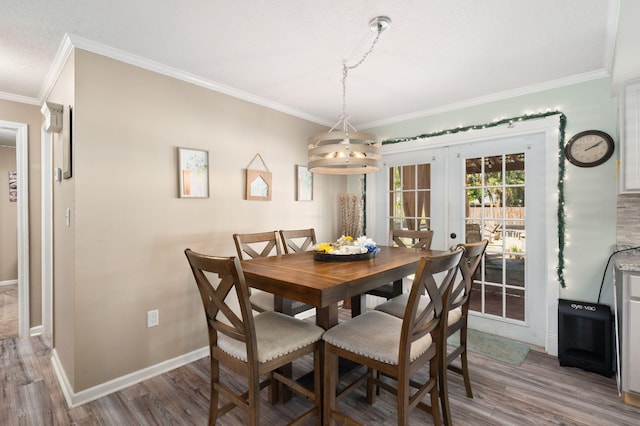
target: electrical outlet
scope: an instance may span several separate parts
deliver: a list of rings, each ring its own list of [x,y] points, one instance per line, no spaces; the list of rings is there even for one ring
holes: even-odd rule
[[[159,312],[156,308],[155,310],[147,311],[147,328],[149,328],[154,327],[159,325]]]

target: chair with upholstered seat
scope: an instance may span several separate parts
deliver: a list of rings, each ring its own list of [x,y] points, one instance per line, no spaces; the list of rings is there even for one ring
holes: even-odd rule
[[[312,227],[308,229],[286,230],[280,230],[279,233],[281,237],[283,247],[286,254],[307,251],[313,248],[316,243],[316,238],[315,231]]]
[[[277,231],[255,233],[233,234],[233,238],[238,256],[241,260],[276,255],[281,255],[282,251]],[[261,312],[269,310],[275,310],[292,316],[313,308],[313,307],[304,303],[281,297],[256,289],[251,289],[251,303],[255,310]]]
[[[450,424],[450,412],[449,408],[446,369],[462,374],[464,380],[467,397],[473,398],[470,381],[467,356],[467,332],[468,314],[471,290],[476,272],[481,262],[488,243],[487,239],[474,243],[460,244],[455,248],[464,248],[464,255],[459,266],[462,278],[453,286],[448,299],[444,303],[448,311],[447,320],[446,339],[459,330],[459,345],[448,353],[443,363],[444,367],[440,387],[440,397],[443,409],[443,416],[446,424]],[[375,309],[402,318],[409,297],[403,294],[375,307]],[[425,305],[430,301],[424,295],[418,304]],[[461,366],[452,365],[453,361],[460,356]]]
[[[430,249],[433,236],[433,230],[409,230],[395,229],[391,231],[390,241],[392,245],[400,247],[411,248],[425,250]],[[375,289],[368,291],[367,294],[388,299],[398,296],[403,293],[403,280],[398,280],[392,283],[389,283]]]
[[[338,410],[337,399],[356,388],[356,384],[367,381],[367,401],[372,405],[378,387],[397,395],[398,425],[409,424],[409,411],[417,407],[432,414],[434,424],[440,424],[440,405],[438,401],[438,376],[441,369],[444,354],[443,335],[447,312],[441,302],[447,298],[443,293],[451,289],[464,250],[459,249],[442,255],[422,258],[418,265],[408,298],[405,313],[402,319],[379,311],[369,311],[327,330],[323,336],[324,344],[324,369],[325,375],[323,407],[324,423],[336,421],[352,424],[353,420]],[[340,357],[368,367],[365,375],[346,385],[337,396],[338,376],[337,362]],[[418,382],[416,372],[428,364],[429,378],[423,383]],[[419,301],[425,290],[431,301],[420,307]],[[430,404],[425,403],[423,399],[426,394],[430,394]]]
[[[273,387],[281,383],[313,402],[313,406],[289,424],[299,424],[316,414],[316,423],[320,425],[321,395],[320,340],[324,330],[312,323],[300,320],[277,312],[267,311],[254,315],[249,301],[249,290],[238,258],[205,256],[188,249],[184,251],[190,265],[202,300],[208,328],[211,370],[209,426],[215,425],[217,419],[237,406],[249,412],[247,424],[258,425],[260,417],[260,390],[269,385]],[[314,354],[314,390],[309,390],[281,374],[278,369],[309,354]],[[247,378],[247,392],[236,391],[235,384],[222,383],[220,372],[220,362],[235,373]],[[219,395],[229,402],[219,408]]]
[[[462,277],[453,287],[448,297],[449,299],[445,304],[449,312],[447,331],[445,337],[445,341],[459,330],[459,344],[452,351],[447,353],[444,363],[443,375],[440,385],[440,395],[445,423],[451,425],[451,417],[448,397],[447,370],[461,374],[464,380],[467,398],[473,398],[469,373],[467,353],[467,343],[468,315],[471,292],[475,276],[483,257],[489,240],[485,239],[474,243],[460,244],[456,247],[464,247],[464,254],[459,266]],[[460,366],[451,363],[460,356]]]

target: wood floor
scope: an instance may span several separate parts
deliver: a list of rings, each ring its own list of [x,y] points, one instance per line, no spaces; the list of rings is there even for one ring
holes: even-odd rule
[[[18,285],[15,284],[0,286],[0,339],[18,336]]]
[[[72,409],[67,407],[50,363],[50,348],[43,337],[11,338],[0,341],[0,425],[206,425],[209,394],[209,376],[208,357],[97,400]],[[505,364],[477,354],[470,353],[471,373],[475,399],[466,399],[462,379],[450,372],[450,398],[454,425],[640,425],[640,409],[620,403],[617,393],[615,380],[574,368],[560,367],[556,358],[532,350],[521,367]],[[395,425],[395,398],[384,391],[373,406],[366,405],[363,388],[350,394],[339,406],[366,425]],[[262,402],[262,425],[283,425],[308,407],[307,402],[295,397],[286,404],[268,405],[265,389]],[[234,410],[219,421],[220,425],[245,425],[247,420],[241,411]],[[432,424],[430,417],[418,410],[411,414],[411,424]],[[310,367],[310,359],[305,362],[302,368]],[[229,378],[231,374],[223,371],[224,377]],[[340,317],[349,317],[346,311]]]

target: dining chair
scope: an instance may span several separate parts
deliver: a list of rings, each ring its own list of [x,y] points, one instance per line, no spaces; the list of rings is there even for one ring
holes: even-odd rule
[[[430,249],[433,236],[433,230],[413,230],[393,229],[390,234],[391,245],[400,247],[420,249],[426,250]],[[397,280],[392,283],[389,283],[375,289],[368,291],[367,294],[384,298],[388,300],[403,293],[403,280]]]
[[[316,243],[316,237],[314,228],[307,229],[287,230],[280,230],[279,232],[285,254],[294,253],[311,250]]]
[[[458,270],[458,265],[463,254],[463,248],[442,255],[422,258],[418,265],[403,319],[378,311],[368,311],[327,330],[323,336],[324,346],[324,373],[323,420],[331,424],[337,421],[349,424],[356,423],[348,415],[338,410],[337,401],[363,381],[367,382],[367,402],[372,405],[378,388],[394,393],[397,398],[397,425],[408,425],[410,411],[417,407],[431,414],[436,425],[441,423],[438,399],[438,382],[444,355],[443,346],[447,312],[444,308],[445,293],[450,291]],[[338,361],[340,357],[367,367],[367,372],[345,386],[337,395],[338,381]],[[429,377],[423,384],[414,374],[428,363]],[[430,297],[429,303],[420,307],[418,303],[424,290]],[[430,396],[430,405],[422,400],[427,392]]]
[[[281,255],[282,251],[277,231],[268,231],[255,233],[233,234],[233,238],[238,256],[241,260],[277,255]],[[253,307],[259,312],[274,310],[293,316],[314,307],[300,302],[274,295],[264,291],[252,288],[250,300]]]
[[[258,425],[260,417],[260,390],[268,386],[274,387],[280,383],[313,402],[312,407],[288,424],[300,424],[315,415],[317,425],[321,422],[321,382],[320,341],[324,330],[313,323],[301,320],[273,311],[267,311],[254,315],[249,301],[249,290],[238,258],[208,256],[186,249],[185,254],[191,267],[202,301],[208,329],[211,371],[209,426],[215,425],[217,419],[238,406],[248,412],[248,425]],[[278,369],[309,354],[313,354],[314,372],[314,384],[312,391],[280,373]],[[220,363],[236,374],[247,379],[247,392],[236,392],[236,385],[223,382],[220,373]],[[228,402],[219,407],[220,395]],[[209,277],[216,277],[216,284],[211,282]]]
[[[481,263],[488,244],[488,239],[477,242],[457,245],[457,248],[463,247],[464,253],[459,265],[462,278],[454,284],[445,304],[448,314],[448,318],[445,338],[447,354],[443,361],[443,372],[439,389],[445,424],[451,424],[451,414],[449,404],[447,371],[453,371],[462,375],[465,385],[466,394],[468,398],[473,398],[469,373],[467,354],[468,346],[467,336],[468,324],[468,314],[472,287],[476,273]],[[449,346],[447,339],[459,330],[459,343],[451,352],[447,351]],[[459,357],[460,366],[451,364]]]
[[[481,262],[489,241],[486,239],[478,242],[457,245],[456,249],[463,249],[464,253],[459,266],[462,278],[454,284],[448,295],[448,300],[442,302],[448,311],[447,318],[447,325],[445,335],[445,341],[456,332],[460,330],[459,343],[451,352],[447,352],[443,362],[444,367],[439,390],[445,424],[451,424],[450,419],[451,418],[448,399],[447,369],[461,374],[464,380],[467,397],[473,398],[469,374],[467,355],[467,330],[470,296],[475,274]],[[408,296],[403,294],[375,307],[375,310],[383,312],[402,318],[408,302]],[[419,300],[419,306],[426,306],[429,302],[428,297],[424,296]],[[460,366],[451,364],[460,356]]]

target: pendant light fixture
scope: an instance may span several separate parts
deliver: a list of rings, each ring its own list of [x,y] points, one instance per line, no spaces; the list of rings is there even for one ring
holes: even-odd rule
[[[309,138],[308,153],[308,167],[311,172],[329,174],[359,174],[379,171],[381,162],[381,140],[375,135],[370,133],[357,131],[349,122],[349,117],[346,112],[346,82],[348,71],[357,68],[373,50],[382,32],[388,28],[391,22],[390,18],[383,16],[377,16],[370,21],[370,30],[377,32],[370,48],[356,64],[349,66],[344,61],[342,73],[342,113],[337,124],[327,132],[321,133]]]

